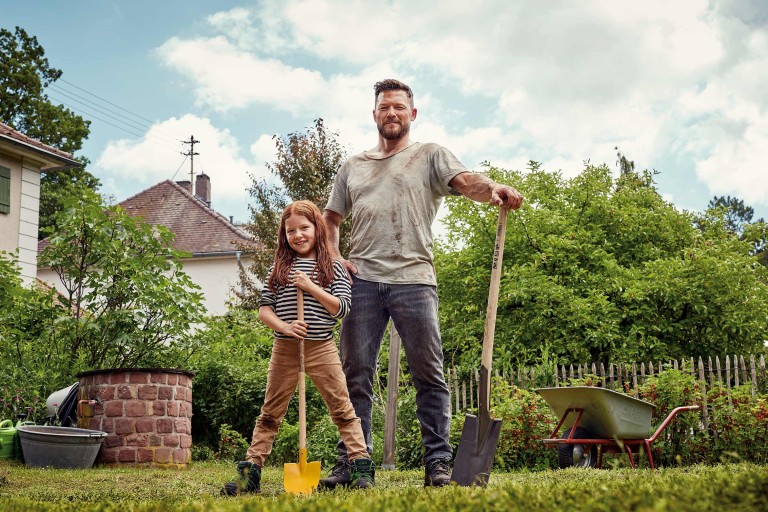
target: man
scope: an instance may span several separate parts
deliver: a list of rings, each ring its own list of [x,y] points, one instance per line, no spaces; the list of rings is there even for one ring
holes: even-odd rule
[[[449,442],[450,409],[448,388],[443,373],[443,358],[437,312],[438,300],[432,253],[433,242],[431,226],[443,197],[450,194],[461,194],[473,200],[513,209],[521,207],[523,198],[514,188],[494,182],[483,175],[468,171],[450,151],[436,144],[410,141],[410,126],[417,116],[410,87],[400,81],[389,79],[375,84],[375,105],[373,115],[379,134],[377,147],[344,161],[338,172],[324,214],[328,227],[330,241],[338,259],[339,225],[345,216],[353,215],[349,260],[343,260],[352,275],[352,311],[342,324],[340,343],[341,356],[352,403],[361,420],[368,450],[372,452],[371,423],[374,372],[384,332],[390,317],[400,335],[416,390],[416,405],[424,449],[425,486],[443,486],[449,483],[452,452]],[[344,445],[339,441],[339,459],[330,476],[320,481],[320,486],[328,488],[349,484],[351,478]]]

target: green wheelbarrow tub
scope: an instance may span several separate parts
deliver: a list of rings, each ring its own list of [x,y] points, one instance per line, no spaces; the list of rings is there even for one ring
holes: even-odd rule
[[[603,388],[584,386],[572,387],[542,388],[536,389],[558,418],[565,418],[561,428],[566,429],[572,427],[578,415],[577,413],[566,414],[569,409],[580,409],[584,412],[578,425],[587,430],[594,438],[619,439],[644,439],[649,435],[651,428],[651,421],[654,405],[627,395]]]

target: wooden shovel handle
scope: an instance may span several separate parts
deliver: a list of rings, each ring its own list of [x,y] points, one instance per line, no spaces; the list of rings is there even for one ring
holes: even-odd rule
[[[487,377],[480,390],[480,406],[487,410],[489,406],[490,382],[490,374],[492,362],[495,327],[499,294],[506,228],[507,212],[506,208],[500,207],[497,228],[493,259],[484,333],[481,364],[487,373]]]
[[[306,410],[304,353],[304,338],[298,339],[299,351],[299,365],[298,384],[299,406],[299,449],[306,449]],[[303,289],[297,288],[297,317],[299,321],[304,321],[304,302]]]

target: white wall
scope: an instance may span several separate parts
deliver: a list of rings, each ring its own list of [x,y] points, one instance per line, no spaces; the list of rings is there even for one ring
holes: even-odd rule
[[[206,257],[183,260],[184,270],[196,285],[200,286],[204,297],[203,303],[209,315],[224,315],[227,311],[227,302],[235,298],[232,288],[238,286],[239,276],[236,257],[234,255],[223,257]],[[40,268],[37,274],[38,278],[48,283],[62,293],[64,289],[57,275],[50,270]],[[244,258],[241,262],[246,268],[252,264],[252,260]]]
[[[15,253],[18,247],[19,231],[19,205],[20,201],[21,179],[20,159],[11,157],[0,152],[0,165],[11,170],[10,196],[11,202],[10,212],[6,214],[0,214],[0,250],[11,253]]]
[[[212,315],[224,315],[227,311],[227,302],[236,299],[232,289],[239,286],[239,273],[235,255],[226,257],[211,257],[197,258],[193,260],[184,260],[184,270],[196,284],[200,286],[204,295],[204,304],[208,313]],[[253,262],[244,260],[240,262],[247,268]]]
[[[37,275],[37,251],[39,219],[40,185],[40,172],[24,165],[22,168],[21,179],[20,205],[18,245],[19,249],[19,262],[22,278],[27,285],[33,283]]]
[[[37,243],[39,220],[40,181],[40,169],[30,164],[28,160],[11,157],[7,155],[0,155],[0,164],[11,169],[11,208],[9,214],[0,214],[0,250],[12,253],[17,253],[21,277],[25,285],[31,285],[35,280],[37,273]]]

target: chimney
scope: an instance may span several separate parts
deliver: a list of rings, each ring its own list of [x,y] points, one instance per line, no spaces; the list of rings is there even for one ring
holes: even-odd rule
[[[196,176],[195,189],[195,195],[204,202],[210,207],[211,203],[211,190],[210,177],[203,173]]]
[[[191,194],[192,192],[192,186],[191,181],[187,180],[182,180],[184,181],[178,181],[175,183],[187,191]]]

